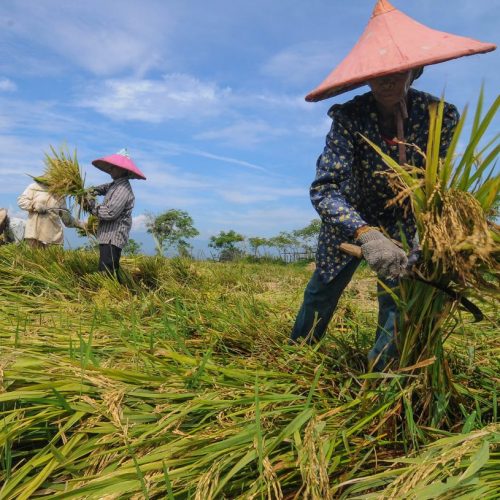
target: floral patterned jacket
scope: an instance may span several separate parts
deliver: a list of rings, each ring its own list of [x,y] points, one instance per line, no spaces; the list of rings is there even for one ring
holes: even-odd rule
[[[360,135],[364,135],[398,162],[398,145],[383,139],[379,130],[375,99],[370,91],[343,104],[332,106],[327,114],[334,120],[326,139],[326,145],[317,162],[316,177],[310,188],[311,200],[322,221],[316,258],[317,269],[323,282],[327,282],[334,278],[352,258],[341,252],[338,246],[343,242],[353,243],[354,232],[361,226],[368,225],[381,227],[396,239],[400,239],[401,229],[411,241],[415,232],[413,216],[401,206],[385,206],[395,195],[388,182],[387,176],[380,174],[388,170],[380,157]],[[439,102],[438,97],[410,88],[408,95],[408,119],[405,124],[405,138],[407,143],[418,146],[421,151],[425,151],[428,137],[429,119],[428,107],[431,102]],[[460,115],[453,105],[445,103],[442,130],[441,155],[445,155]],[[423,166],[423,158],[416,148],[406,146],[407,163],[417,166]]]

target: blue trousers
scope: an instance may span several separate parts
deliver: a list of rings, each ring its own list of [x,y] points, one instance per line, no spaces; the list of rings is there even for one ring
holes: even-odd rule
[[[304,299],[296,319],[291,336],[291,341],[296,341],[300,338],[305,338],[307,343],[312,344],[320,340],[324,335],[343,291],[350,281],[360,261],[354,258],[333,280],[327,283],[322,281],[317,270],[313,274],[304,292]],[[389,361],[398,357],[397,350],[394,340],[395,325],[397,316],[397,306],[391,295],[386,292],[383,287],[378,284],[378,299],[379,305],[378,320],[375,337],[375,343],[368,355],[369,362],[374,363],[373,370],[378,371],[383,369]],[[390,289],[398,285],[396,281],[383,281]]]

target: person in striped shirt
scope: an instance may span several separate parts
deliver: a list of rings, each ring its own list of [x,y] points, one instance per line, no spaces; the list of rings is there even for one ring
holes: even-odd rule
[[[89,188],[89,192],[94,195],[104,195],[103,203],[97,204],[93,201],[88,202],[87,210],[98,218],[97,238],[99,243],[99,271],[106,272],[119,278],[119,263],[123,247],[127,244],[132,224],[132,213],[135,199],[129,179],[147,179],[131,159],[126,150],[122,150],[115,154],[92,161],[92,165],[112,176],[113,182]]]

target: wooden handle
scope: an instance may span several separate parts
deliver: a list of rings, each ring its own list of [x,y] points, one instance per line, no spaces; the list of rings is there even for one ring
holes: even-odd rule
[[[355,245],[347,243],[341,243],[340,246],[341,251],[347,254],[355,257],[362,260],[363,256],[360,246]]]

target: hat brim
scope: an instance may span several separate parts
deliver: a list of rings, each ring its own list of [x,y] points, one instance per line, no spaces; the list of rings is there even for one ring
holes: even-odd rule
[[[146,180],[146,177],[140,173],[131,170],[125,166],[119,165],[100,159],[92,161],[92,164],[97,168],[111,175],[112,168],[117,168],[126,171],[131,179],[135,179]]]
[[[320,101],[363,86],[373,79],[398,72],[436,64],[466,56],[485,53],[496,49],[496,45],[432,29],[416,21],[395,8],[386,0],[378,0],[372,16],[358,41],[350,52],[324,80],[320,85],[306,96],[306,101]]]

